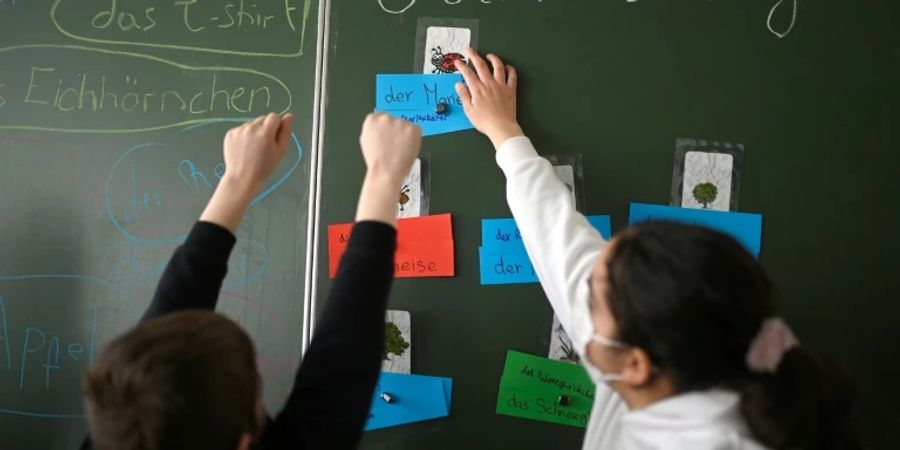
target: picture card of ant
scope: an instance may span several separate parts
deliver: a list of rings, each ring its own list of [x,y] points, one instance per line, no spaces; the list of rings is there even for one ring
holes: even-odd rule
[[[575,363],[579,362],[580,358],[578,354],[575,350],[571,340],[565,331],[556,315],[554,315],[552,327],[550,344],[548,354],[549,359],[571,362]]]
[[[417,217],[428,215],[429,211],[429,196],[428,155],[422,154],[414,163],[409,173],[403,182],[398,197],[398,218],[404,218]]]
[[[673,170],[672,194],[671,205],[690,208],[723,211],[736,211],[738,206],[739,183],[744,150],[744,145],[725,142],[680,138],[676,140],[675,160]]]
[[[582,154],[575,155],[549,155],[545,157],[552,165],[556,174],[569,191],[573,203],[577,211],[583,211],[585,203],[583,185],[583,171]]]
[[[414,73],[436,74],[457,72],[454,62],[458,60],[466,61],[465,54],[466,49],[477,45],[478,20],[463,19],[419,18],[417,27],[416,50],[414,64]]]
[[[386,372],[402,373],[407,374],[411,374],[411,354],[412,350],[411,329],[411,317],[409,311],[387,310],[385,318],[385,344],[382,355],[382,370]]]

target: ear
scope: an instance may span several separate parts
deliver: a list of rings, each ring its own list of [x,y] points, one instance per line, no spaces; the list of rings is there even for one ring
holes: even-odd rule
[[[252,435],[248,433],[243,433],[240,438],[238,445],[237,450],[251,450],[252,446],[254,440]]]
[[[625,364],[621,373],[622,379],[621,381],[635,387],[639,387],[647,385],[651,380],[654,374],[654,367],[651,359],[645,351],[638,347],[631,347],[623,351]]]

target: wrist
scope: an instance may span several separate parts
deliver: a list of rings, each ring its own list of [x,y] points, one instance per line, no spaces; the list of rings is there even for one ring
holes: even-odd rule
[[[372,184],[399,189],[406,175],[407,174],[399,174],[389,170],[377,166],[375,167],[367,168],[364,180],[364,184]]]
[[[215,193],[224,196],[233,200],[243,200],[250,202],[262,188],[262,183],[248,180],[244,178],[230,176],[226,174],[223,176],[218,185]]]
[[[509,139],[520,136],[524,136],[524,132],[517,122],[513,122],[501,125],[492,130],[487,134],[496,150]]]

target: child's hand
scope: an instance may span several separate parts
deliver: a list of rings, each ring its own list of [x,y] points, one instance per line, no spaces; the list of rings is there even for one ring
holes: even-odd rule
[[[223,149],[226,170],[222,180],[227,184],[235,184],[251,190],[254,196],[262,187],[283,157],[290,142],[293,117],[290,113],[281,118],[276,113],[271,113],[232,129],[225,135]]]
[[[385,176],[399,185],[408,174],[414,161],[418,157],[422,142],[422,132],[420,127],[406,121],[394,118],[384,113],[371,113],[365,119],[360,137],[360,144],[369,175],[374,176]]]
[[[284,155],[291,139],[291,128],[293,117],[290,113],[282,117],[274,113],[258,118],[228,131],[224,140],[223,150],[226,169],[225,173],[199,220],[219,225],[235,233],[246,210]]]
[[[516,116],[516,104],[517,74],[513,66],[505,66],[497,56],[490,54],[486,56],[493,67],[493,73],[483,58],[474,49],[467,49],[467,56],[475,68],[474,72],[464,61],[456,61],[456,67],[465,79],[465,84],[457,84],[457,91],[463,102],[464,111],[477,130],[489,136],[496,149],[509,138],[523,135],[523,131],[518,124]]]
[[[382,113],[374,113],[368,115],[363,124],[360,140],[363,155],[367,169],[359,199],[356,217],[356,221],[376,221],[395,226],[401,185],[408,174],[419,153],[422,143],[422,132],[420,127],[411,123],[397,119]]]

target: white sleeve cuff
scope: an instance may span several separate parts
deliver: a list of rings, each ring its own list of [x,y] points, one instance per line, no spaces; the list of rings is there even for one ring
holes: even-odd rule
[[[496,153],[496,160],[501,169],[505,171],[516,163],[532,157],[538,156],[536,151],[529,138],[523,135],[510,138],[498,147]]]

